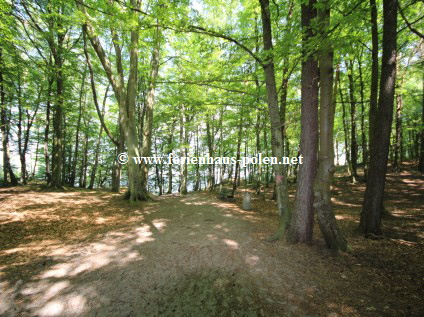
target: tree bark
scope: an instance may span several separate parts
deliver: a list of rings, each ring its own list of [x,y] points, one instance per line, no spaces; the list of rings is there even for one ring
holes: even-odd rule
[[[63,153],[63,115],[64,93],[63,66],[63,45],[66,33],[62,30],[57,32],[57,44],[52,38],[49,42],[54,62],[56,87],[56,93],[54,105],[53,128],[53,141],[52,164],[52,176],[49,185],[50,188],[59,189],[63,189],[62,183]],[[58,29],[62,28],[59,22],[58,24]]]
[[[209,155],[210,157],[214,157],[211,128],[208,119],[207,120],[206,125],[207,139],[207,143]],[[208,164],[208,189],[209,191],[213,190],[215,184],[214,169],[214,167],[213,169],[214,164]]]
[[[421,122],[422,126],[420,134],[420,138],[421,144],[419,156],[419,166],[418,168],[421,173],[424,173],[424,60],[422,63],[422,110],[422,117]]]
[[[347,251],[347,242],[339,228],[335,217],[331,200],[331,184],[334,172],[334,150],[333,135],[334,121],[333,80],[333,48],[321,47],[319,53],[320,87],[319,132],[319,156],[318,169],[314,184],[314,206],[316,209],[319,226],[328,247],[337,251],[340,250]],[[318,11],[318,16],[321,23],[321,36],[325,38],[330,21],[330,8],[328,0],[322,0],[320,4],[324,7]]]
[[[69,184],[72,187],[74,187],[75,183],[76,174],[76,170],[78,158],[79,144],[79,135],[81,122],[83,105],[82,98],[83,100],[83,93],[85,84],[86,70],[85,68],[83,75],[80,91],[79,102],[79,111],[77,123],[77,128],[75,138],[75,147],[73,159],[72,164],[72,169]]]
[[[318,64],[313,52],[306,52],[306,47],[315,35],[311,25],[316,17],[317,13],[315,8],[316,0],[311,0],[306,4],[302,4],[301,11],[301,18],[303,33],[304,33],[302,41],[303,45],[303,55],[305,59],[302,63],[301,86],[301,130],[300,153],[304,158],[303,164],[299,165],[299,171],[297,181],[298,186],[296,196],[295,206],[289,232],[288,240],[293,243],[309,243],[312,241],[314,212],[313,205],[313,184],[317,167],[318,124],[318,83],[319,79]]]
[[[346,60],[346,67],[348,70],[349,92],[350,106],[351,136],[350,141],[351,139],[351,147],[350,145],[351,153],[351,157],[352,179],[352,183],[356,183],[358,176],[357,171],[358,149],[357,142],[356,119],[356,103],[354,87],[353,72],[353,62],[351,59],[348,64]]]
[[[271,124],[271,135],[272,155],[277,158],[279,163],[284,155],[284,150],[283,141],[281,133],[281,127],[282,127],[278,104],[278,94],[276,86],[275,71],[273,55],[272,31],[271,16],[269,5],[269,0],[259,0],[261,6],[262,32],[264,50],[267,55],[266,59],[262,65],[264,71],[267,96],[268,111]],[[273,239],[279,239],[285,232],[290,214],[286,172],[283,164],[273,164],[275,176],[277,199],[277,207],[280,220],[280,227]]]
[[[94,187],[96,172],[98,167],[98,163],[100,152],[100,148],[103,130],[103,126],[101,123],[95,151],[95,156],[94,163],[92,168],[89,186],[88,189],[93,189]],[[103,117],[105,112],[105,107],[107,99],[108,89],[109,91],[109,84],[106,88],[105,94],[103,100],[102,108],[101,113],[101,117]]]
[[[373,234],[377,235],[381,234],[381,216],[384,208],[383,204],[385,181],[390,141],[391,126],[393,118],[393,109],[396,74],[397,36],[397,0],[383,0],[383,48],[379,100],[377,114],[379,120],[376,123],[370,145],[370,160],[369,175],[365,193],[359,228],[365,235],[369,234]]]
[[[151,67],[149,87],[147,94],[146,102],[145,107],[145,121],[143,125],[143,144],[141,152],[143,157],[150,157],[152,141],[153,119],[153,110],[155,101],[155,97],[156,81],[158,76],[160,55],[160,37],[161,35],[159,25],[156,28],[155,38],[151,61]],[[147,186],[148,175],[149,169],[149,165],[146,163],[142,163],[141,168],[141,185],[143,193],[144,199],[148,199]]]
[[[187,142],[188,140],[186,139],[187,135],[185,123],[186,121],[185,106],[181,104],[180,121],[180,159],[187,157]],[[180,187],[179,192],[182,196],[187,194],[187,163],[185,159],[184,160],[180,162]]]
[[[379,54],[378,23],[377,7],[376,0],[370,0],[370,11],[371,25],[372,45],[371,60],[372,58],[371,71],[371,79],[370,98],[369,121],[369,143],[371,144],[376,123],[377,117],[378,99],[379,63],[378,52]]]
[[[241,143],[242,139],[243,117],[242,111],[240,111],[240,115],[238,129],[237,147],[236,158],[235,173],[233,181],[232,194],[233,197],[235,193],[235,192],[237,188],[238,179],[240,174],[240,166],[239,159],[240,161]]]
[[[4,83],[3,72],[4,67],[3,62],[2,48],[0,46],[0,82],[1,114],[1,127],[2,139],[3,161],[3,176],[5,184],[9,184],[8,178],[10,178],[10,185],[15,186],[19,183],[14,173],[10,163],[9,135],[10,120],[7,116],[6,106],[6,102],[5,98],[6,94]]]

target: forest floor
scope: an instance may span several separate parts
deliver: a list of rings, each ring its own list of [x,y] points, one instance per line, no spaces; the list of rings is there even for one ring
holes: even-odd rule
[[[240,209],[240,192],[236,203],[219,201],[213,193],[191,193],[183,197],[165,195],[150,202],[131,206],[121,200],[121,195],[103,191],[69,189],[64,192],[47,192],[31,186],[0,189],[0,316],[271,316],[424,316],[424,190],[424,177],[405,172],[388,176],[386,208],[388,214],[383,221],[383,236],[378,239],[364,239],[356,232],[365,184],[360,183],[353,185],[345,178],[336,178],[333,191],[337,217],[351,247],[350,253],[335,255],[326,249],[316,226],[313,246],[289,245],[282,241],[271,243],[266,240],[277,228],[275,201],[254,197],[252,212]]]

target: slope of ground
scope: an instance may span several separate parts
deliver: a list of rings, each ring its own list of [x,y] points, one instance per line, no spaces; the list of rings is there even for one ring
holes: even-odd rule
[[[422,300],[424,295],[423,200],[423,179],[412,175],[391,175],[388,180],[388,197],[386,208],[389,214],[384,221],[385,237],[377,240],[364,240],[353,231],[357,225],[364,184],[347,185],[345,180],[337,180],[334,189],[334,198],[341,226],[347,234],[352,249],[350,253],[337,256],[325,250],[318,233],[313,246],[288,245],[283,241],[269,243],[265,240],[277,227],[274,202],[267,200],[253,199],[254,211],[242,211],[237,204],[222,202],[209,193],[193,193],[184,197],[164,196],[152,202],[131,206],[122,201],[119,195],[100,191],[78,190],[50,193],[27,187],[0,189],[0,316],[318,316],[424,316]]]

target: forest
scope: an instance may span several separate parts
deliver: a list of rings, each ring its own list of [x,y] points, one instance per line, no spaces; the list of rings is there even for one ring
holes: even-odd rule
[[[0,211],[0,316],[374,316],[424,316],[424,1],[413,0],[0,0],[0,61],[1,133]]]

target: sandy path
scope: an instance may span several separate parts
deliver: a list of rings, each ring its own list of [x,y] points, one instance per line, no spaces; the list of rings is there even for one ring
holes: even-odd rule
[[[169,197],[147,204],[141,211],[145,220],[136,222],[122,230],[110,231],[94,242],[65,247],[66,252],[52,254],[52,262],[41,263],[47,267],[25,284],[16,286],[17,295],[4,316],[35,316],[263,316],[291,314],[297,310],[297,306],[272,295],[272,288],[283,290],[280,276],[270,274],[270,266],[274,266],[272,254],[266,254],[269,243],[262,241],[256,237],[255,223],[262,221],[251,212],[244,212],[234,205],[221,202],[205,194],[191,194],[185,197]],[[287,280],[293,272],[287,272],[286,280],[292,287],[296,285],[296,278],[292,274],[291,281]]]

